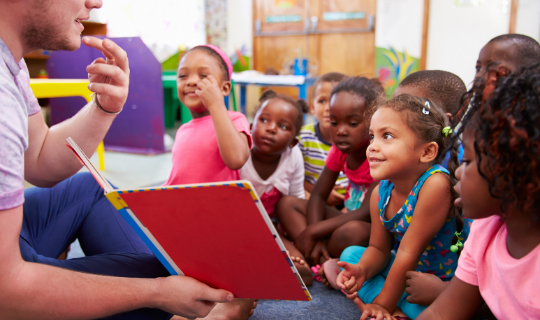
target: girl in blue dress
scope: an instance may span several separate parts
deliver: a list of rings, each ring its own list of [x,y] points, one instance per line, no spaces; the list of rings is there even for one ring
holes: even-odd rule
[[[457,232],[463,230],[463,219],[454,204],[456,194],[453,188],[455,181],[454,172],[458,165],[456,147],[450,147],[452,132],[444,112],[428,100],[408,95],[401,95],[374,109],[372,114],[369,131],[370,144],[366,152],[372,177],[381,182],[372,192],[370,211],[372,222],[369,247],[349,247],[343,253],[338,264],[343,269],[337,279],[337,284],[359,307],[362,312],[362,320],[372,317],[378,319],[391,319],[392,314],[399,308],[410,318],[414,319],[425,307],[407,302],[406,285],[406,272],[415,271],[434,274],[446,282],[453,277],[457,264],[458,257],[457,253],[459,236]],[[449,170],[437,164],[444,156],[447,148],[451,151]],[[399,243],[397,252],[391,250]]]

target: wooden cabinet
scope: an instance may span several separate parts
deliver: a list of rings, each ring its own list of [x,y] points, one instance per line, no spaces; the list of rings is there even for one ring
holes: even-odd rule
[[[333,71],[340,72],[350,75],[362,75],[370,77],[374,76],[375,62],[375,24],[376,0],[253,0],[254,30],[254,69],[264,71],[270,67],[280,71],[298,57],[308,57],[310,65],[310,73],[314,76]]]

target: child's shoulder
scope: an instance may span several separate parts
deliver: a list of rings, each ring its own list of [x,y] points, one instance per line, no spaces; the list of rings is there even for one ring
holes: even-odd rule
[[[235,111],[228,111],[229,116],[233,121],[239,119],[245,119],[247,122],[247,119],[245,115],[243,113]]]
[[[300,133],[305,132],[310,132],[315,133],[315,123],[308,123],[310,124],[306,124],[301,127]]]

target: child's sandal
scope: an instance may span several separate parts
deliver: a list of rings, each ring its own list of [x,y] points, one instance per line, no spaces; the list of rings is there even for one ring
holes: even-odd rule
[[[332,259],[325,262],[322,267],[324,271],[324,273],[329,283],[334,289],[339,290],[341,289],[337,286],[337,278],[341,270],[337,263],[340,259]]]

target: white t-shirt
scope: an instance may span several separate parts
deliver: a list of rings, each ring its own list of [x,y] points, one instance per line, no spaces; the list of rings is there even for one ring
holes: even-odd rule
[[[280,161],[276,170],[268,179],[264,180],[260,177],[253,165],[251,155],[246,163],[240,170],[240,175],[241,179],[248,180],[253,184],[254,188],[268,212],[272,217],[273,209],[273,205],[278,201],[271,201],[272,205],[268,207],[266,202],[267,196],[274,194],[279,193],[278,199],[283,195],[289,195],[304,199],[304,166],[302,153],[296,145],[282,153]],[[270,198],[276,199],[275,196]]]

